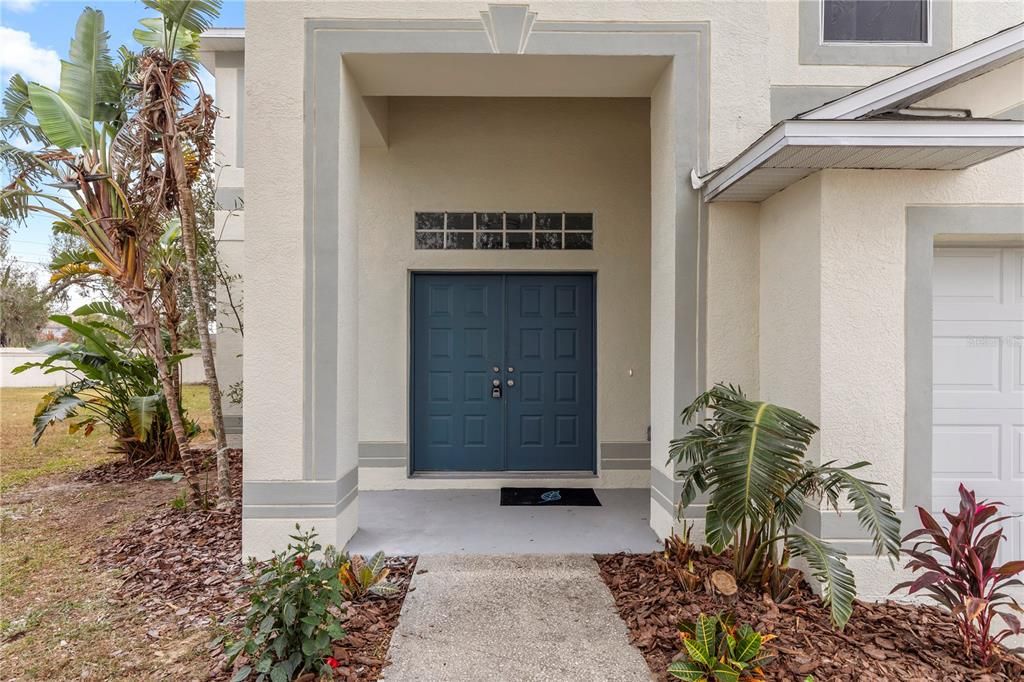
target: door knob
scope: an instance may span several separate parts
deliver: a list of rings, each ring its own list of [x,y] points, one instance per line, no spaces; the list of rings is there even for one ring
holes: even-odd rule
[[[491,370],[495,373],[500,373],[500,367],[496,366],[493,366]]]
[[[510,366],[511,367],[508,367],[507,371],[510,373],[514,372],[514,368]]]
[[[509,387],[513,387],[515,384],[514,380],[510,379],[508,381],[507,379],[507,384]]]

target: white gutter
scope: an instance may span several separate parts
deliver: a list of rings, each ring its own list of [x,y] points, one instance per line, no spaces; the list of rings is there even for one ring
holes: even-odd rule
[[[710,201],[754,170],[765,165],[776,154],[785,148],[794,146],[921,147],[1004,147],[1008,150],[1024,148],[1024,122],[980,119],[926,120],[791,120],[779,122],[757,141],[722,169],[706,183],[705,201]]]
[[[1024,24],[1019,24],[918,66],[905,71],[800,115],[798,119],[809,120],[840,119],[846,120],[861,118],[885,111],[915,101],[1018,59],[1024,58]]]

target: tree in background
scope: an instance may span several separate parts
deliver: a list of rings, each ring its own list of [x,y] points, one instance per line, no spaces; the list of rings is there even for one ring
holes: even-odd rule
[[[36,343],[38,331],[46,324],[53,307],[53,302],[50,296],[37,286],[35,275],[10,255],[7,230],[0,229],[0,347],[24,347]]]

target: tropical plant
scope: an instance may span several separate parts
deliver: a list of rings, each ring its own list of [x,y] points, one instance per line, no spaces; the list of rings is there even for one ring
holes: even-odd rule
[[[118,302],[132,322],[134,340],[140,342],[155,364],[187,481],[194,499],[201,504],[204,496],[198,481],[196,456],[188,446],[189,434],[182,416],[163,340],[160,318],[153,300],[153,285],[146,277],[151,249],[162,233],[167,211],[166,159],[152,147],[149,130],[138,123],[139,113],[131,93],[139,91],[134,76],[140,67],[135,54],[121,48],[116,64],[111,56],[102,12],[87,7],[79,17],[67,60],[63,60],[58,91],[13,76],[3,100],[4,112],[0,119],[0,158],[11,171],[12,182],[0,192],[0,218],[23,221],[31,212],[52,216],[56,229],[77,234],[92,254],[94,266],[112,283]],[[17,135],[41,148],[28,151],[6,141]]]
[[[898,559],[900,546],[900,523],[881,484],[861,479],[851,473],[868,465],[867,461],[838,467],[833,460],[820,465],[806,460],[806,451],[818,427],[794,410],[769,403],[749,400],[738,386],[719,384],[696,398],[682,413],[682,423],[696,425],[682,438],[672,441],[669,460],[685,466],[677,472],[682,486],[680,509],[686,509],[702,492],[710,492],[705,515],[705,538],[716,553],[732,547],[735,578],[743,583],[765,586],[786,585],[791,555],[805,559],[814,578],[822,585],[824,602],[830,607],[833,622],[841,629],[850,617],[856,592],[854,575],[845,564],[845,552],[801,529],[797,524],[806,502],[823,503],[840,513],[843,496],[851,502],[861,526],[869,532],[876,554]]]
[[[349,601],[358,599],[368,594],[375,594],[381,596],[388,596],[397,592],[398,588],[395,584],[387,580],[390,571],[386,566],[386,560],[384,552],[377,552],[367,561],[360,555],[353,555],[341,564],[338,574],[344,596]]]
[[[249,598],[250,604],[240,638],[231,642],[222,637],[214,640],[213,646],[223,646],[229,665],[237,666],[232,680],[239,682],[252,676],[258,679],[285,682],[308,672],[318,675],[328,673],[337,663],[330,656],[332,642],[345,636],[340,619],[342,615],[342,588],[338,575],[342,558],[330,546],[324,550],[316,540],[316,532],[302,532],[296,523],[296,532],[285,551],[276,553],[268,562],[249,561],[249,568],[253,581],[242,590]],[[321,561],[312,557],[322,550],[324,555]]]
[[[763,666],[771,660],[774,656],[763,651],[763,645],[776,637],[772,635],[762,635],[747,624],[736,626],[730,615],[706,615],[702,613],[695,622],[684,622],[679,625],[679,632],[684,648],[684,657],[668,666],[668,674],[674,678],[694,682],[735,682],[739,680],[763,680]]]
[[[195,304],[196,325],[210,401],[214,433],[217,440],[218,506],[225,508],[233,504],[228,475],[227,445],[221,401],[221,395],[210,337],[207,300],[209,287],[205,286],[199,262],[197,212],[193,189],[212,153],[214,125],[217,115],[212,98],[205,93],[195,64],[200,34],[207,29],[219,13],[222,0],[142,0],[146,6],[157,11],[160,16],[142,20],[143,27],[134,32],[135,38],[144,48],[136,75],[139,91],[135,102],[139,111],[133,120],[143,133],[137,138],[144,146],[144,155],[163,158],[166,182],[164,198],[167,206],[175,209],[179,218],[191,299]],[[192,87],[199,92],[191,107],[185,104],[192,101],[188,94]]]
[[[144,462],[159,457],[169,461],[178,458],[177,446],[170,428],[170,417],[153,361],[150,357],[133,351],[130,346],[130,325],[124,312],[108,303],[101,302],[85,305],[74,312],[74,316],[55,315],[50,318],[75,334],[79,341],[45,344],[37,349],[47,355],[43,361],[24,363],[12,371],[16,374],[35,367],[47,374],[62,372],[68,374],[68,383],[45,394],[35,409],[33,444],[37,443],[46,430],[58,422],[69,422],[68,432],[89,436],[99,424],[106,425],[117,439],[115,450],[124,453],[130,462]],[[189,434],[198,432],[198,425],[181,415]],[[186,356],[176,355],[167,360],[175,365]]]
[[[924,571],[916,579],[896,585],[893,593],[906,588],[911,595],[923,590],[939,603],[950,610],[962,641],[965,654],[987,665],[997,647],[1007,638],[1021,633],[1021,620],[1007,609],[1024,614],[1024,609],[1006,592],[1006,588],[1024,585],[1016,576],[1024,572],[1024,560],[1009,561],[998,567],[994,564],[1003,535],[1000,524],[1013,516],[997,516],[1001,502],[977,501],[975,493],[961,484],[959,510],[956,515],[943,511],[950,528],[944,529],[928,511],[918,506],[922,528],[912,531],[902,541],[916,543],[902,551],[911,558],[905,567],[915,572]],[[996,626],[1000,617],[1005,624],[1001,629]]]

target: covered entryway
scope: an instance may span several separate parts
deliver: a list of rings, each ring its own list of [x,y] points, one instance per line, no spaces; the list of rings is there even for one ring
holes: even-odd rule
[[[1024,513],[1024,248],[937,248],[935,254],[933,277],[933,510],[955,510],[960,502],[956,491],[961,481],[982,499],[1003,501],[1009,514]],[[1024,518],[1010,519],[1004,528],[1007,539],[1001,550],[1000,562],[1024,556]]]
[[[596,471],[594,279],[591,274],[414,274],[412,304],[412,469],[416,472],[459,471]]]

